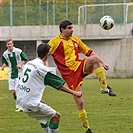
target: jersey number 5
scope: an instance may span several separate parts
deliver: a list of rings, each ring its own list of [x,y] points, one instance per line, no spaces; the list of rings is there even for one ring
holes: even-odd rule
[[[27,82],[29,77],[28,73],[31,72],[31,69],[28,69],[28,67],[24,73],[24,78],[22,79],[23,83]]]

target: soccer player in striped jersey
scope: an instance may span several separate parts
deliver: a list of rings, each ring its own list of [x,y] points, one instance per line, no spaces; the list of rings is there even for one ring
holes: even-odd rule
[[[51,73],[49,69],[44,64],[44,63],[47,59],[49,55],[49,53],[50,45],[43,43],[37,47],[37,51],[38,57],[26,63],[26,64],[23,71],[22,72],[18,87],[17,86],[16,92],[17,96],[17,100],[16,105],[18,105],[21,110],[29,115],[30,117],[35,119],[40,122],[42,127],[46,133],[57,133],[60,119],[60,113],[56,111],[52,108],[43,102],[42,103],[42,99],[43,93],[46,87],[46,85],[48,85],[58,90],[63,91],[67,93],[69,93],[75,96],[76,97],[80,97],[82,96],[82,92],[77,92],[70,89],[65,86],[64,85],[65,81],[59,77]]]
[[[8,76],[9,90],[12,91],[13,96],[16,101],[17,96],[16,98],[16,92],[15,92],[17,84],[18,84],[20,74],[22,70],[25,63],[28,59],[26,55],[21,49],[14,47],[14,44],[12,39],[8,39],[5,41],[7,49],[3,54],[2,59],[2,66],[1,68],[3,71],[6,66],[10,67],[9,68]],[[21,110],[19,109],[17,109],[16,112]]]
[[[105,62],[90,48],[82,42],[80,38],[77,37],[72,35],[73,33],[73,27],[72,22],[68,20],[64,20],[59,24],[60,35],[57,36],[53,38],[48,42],[51,47],[50,52],[54,59],[55,63],[57,66],[63,78],[66,82],[69,88],[73,90],[80,91],[82,91],[83,78],[92,73],[95,72],[98,78],[101,87],[100,89],[102,93],[106,93],[110,96],[116,96],[116,95],[107,84],[104,69],[109,71],[109,65]],[[86,133],[92,133],[91,129],[89,125],[85,109],[84,108],[84,101],[83,97],[77,98],[79,97],[74,97],[77,107],[77,113],[82,123],[84,129]],[[83,54],[87,57],[83,59],[79,59],[79,53]]]

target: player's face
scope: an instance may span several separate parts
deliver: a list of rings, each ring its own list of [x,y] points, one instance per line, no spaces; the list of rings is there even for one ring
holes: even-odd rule
[[[13,49],[13,43],[14,42],[10,41],[6,43],[6,46],[9,51],[12,51]]]
[[[65,30],[64,28],[62,31],[62,32],[65,38],[68,38],[72,36],[73,32],[73,26],[72,25],[68,25]]]

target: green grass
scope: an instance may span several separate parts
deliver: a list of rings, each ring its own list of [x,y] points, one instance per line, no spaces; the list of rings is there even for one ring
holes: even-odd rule
[[[107,79],[108,83],[113,89],[117,94],[117,97],[111,97],[105,94],[101,94],[99,91],[99,84],[97,80],[98,79],[85,79],[84,82],[82,89],[83,89],[83,93],[85,102],[85,107],[93,133],[133,133],[133,116],[132,118],[133,112],[133,106],[132,102],[133,102],[132,98],[133,94],[133,79]],[[23,112],[19,113],[14,113],[15,107],[15,102],[12,97],[12,95],[8,89],[8,86],[7,81],[0,81],[0,133],[44,133],[40,126],[40,124],[33,119],[32,119],[24,113]],[[74,101],[71,95],[53,89],[49,87],[48,86],[44,94],[44,99],[46,103],[61,113],[61,117],[59,133],[84,133],[80,122],[76,113],[76,109]]]

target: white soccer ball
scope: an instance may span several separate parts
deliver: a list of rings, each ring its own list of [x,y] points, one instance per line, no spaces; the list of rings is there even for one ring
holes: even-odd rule
[[[105,16],[103,16],[100,20],[100,26],[105,30],[110,30],[114,25],[114,21],[112,17],[107,15]]]

